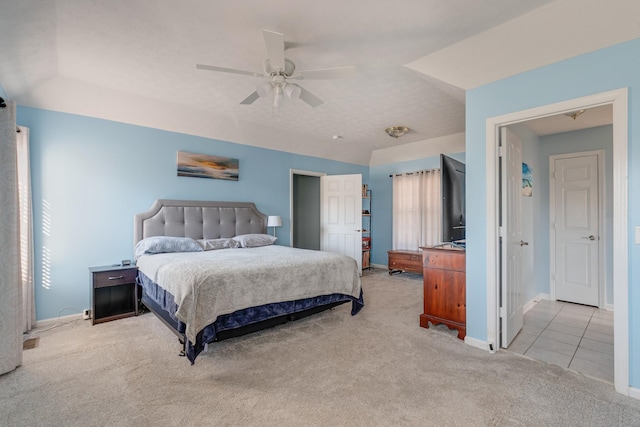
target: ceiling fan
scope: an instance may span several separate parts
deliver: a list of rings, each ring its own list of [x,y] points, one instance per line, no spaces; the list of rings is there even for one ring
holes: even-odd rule
[[[314,108],[322,104],[322,100],[297,84],[291,82],[288,80],[317,79],[332,79],[352,77],[355,73],[355,67],[351,66],[301,71],[297,71],[294,62],[284,56],[285,52],[284,34],[263,29],[263,34],[266,47],[267,58],[264,62],[264,72],[262,73],[202,64],[196,64],[197,69],[260,77],[266,77],[270,80],[258,84],[255,91],[239,103],[247,105],[251,104],[261,97],[273,96],[273,106],[277,110],[284,96],[290,99],[300,99]]]

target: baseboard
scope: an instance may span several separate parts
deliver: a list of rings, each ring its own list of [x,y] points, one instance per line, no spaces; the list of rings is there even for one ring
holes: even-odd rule
[[[640,400],[640,389],[632,387],[629,387],[629,397],[631,397]]]
[[[549,294],[543,293],[541,293],[526,303],[525,304],[523,308],[523,312],[525,313],[535,306],[535,304],[541,300],[549,300],[551,299]],[[612,304],[606,304],[605,306],[605,310],[608,311],[614,311],[614,305]]]
[[[73,314],[65,316],[57,317],[58,318],[45,319],[36,321],[35,328],[44,328],[48,327],[53,326],[60,323],[66,323],[72,321],[78,320],[82,320],[83,316],[81,312],[76,314]]]
[[[542,300],[550,300],[550,295],[545,293],[540,293],[532,299],[523,305],[523,313],[525,313],[535,306],[535,304]]]
[[[387,265],[377,264],[373,264],[372,262],[371,266],[375,268],[383,269],[384,270],[388,270],[388,266]]]
[[[487,351],[492,351],[489,346],[487,342],[471,337],[467,335],[464,339],[465,344],[469,345],[476,348]]]

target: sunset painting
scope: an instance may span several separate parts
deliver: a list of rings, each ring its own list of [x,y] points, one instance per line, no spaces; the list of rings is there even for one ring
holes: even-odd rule
[[[235,159],[195,153],[183,152],[179,151],[177,157],[177,175],[184,177],[191,177],[239,181],[239,160]]]

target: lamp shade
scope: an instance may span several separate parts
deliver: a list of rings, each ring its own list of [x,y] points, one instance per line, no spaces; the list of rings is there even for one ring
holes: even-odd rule
[[[267,227],[278,227],[282,226],[282,221],[281,216],[268,216],[267,223]]]

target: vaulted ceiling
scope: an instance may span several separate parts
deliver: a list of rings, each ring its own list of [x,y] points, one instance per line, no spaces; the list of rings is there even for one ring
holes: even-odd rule
[[[541,65],[640,36],[638,1],[630,0],[500,0],[300,1],[96,0],[3,0],[0,4],[0,83],[9,97],[22,105],[95,117],[365,165],[370,163],[371,151],[465,132],[465,90]],[[265,79],[196,69],[196,64],[207,64],[262,73],[266,55],[262,29],[284,33],[286,56],[301,70],[354,66],[357,72],[353,78],[325,80],[301,80],[296,82],[325,102],[314,108],[298,100],[284,99],[276,117],[271,99],[261,98],[249,106],[239,104]],[[388,137],[383,129],[396,125],[409,126],[410,133],[398,139]],[[498,67],[493,59],[499,49],[510,53]],[[593,32],[594,19],[605,31]],[[589,25],[592,31],[586,34],[580,27]]]

